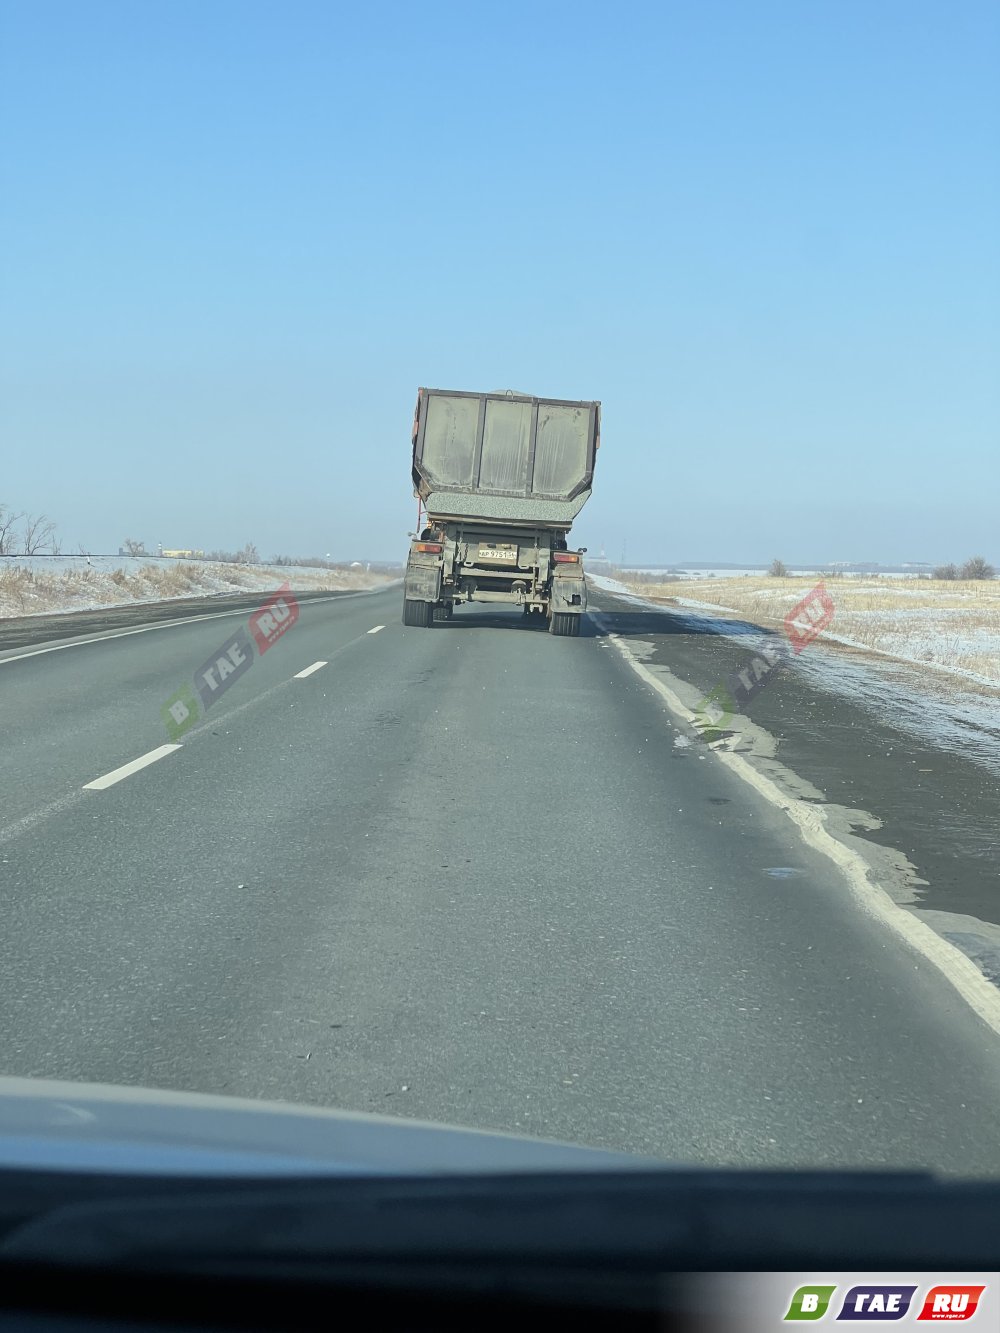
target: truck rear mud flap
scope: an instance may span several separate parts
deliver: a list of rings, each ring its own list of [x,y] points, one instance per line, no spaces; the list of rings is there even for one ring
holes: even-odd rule
[[[421,566],[423,565],[410,564],[407,568],[404,583],[404,596],[406,600],[436,602],[441,598],[441,567],[437,564]]]
[[[552,582],[550,605],[552,613],[569,613],[582,614],[587,604],[585,580],[555,577]]]

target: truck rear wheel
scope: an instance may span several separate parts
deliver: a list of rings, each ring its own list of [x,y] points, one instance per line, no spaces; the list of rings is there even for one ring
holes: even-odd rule
[[[432,605],[432,620],[436,622],[442,622],[450,618],[451,612],[450,603],[441,603]]]
[[[553,612],[550,618],[548,628],[550,633],[557,636],[572,637],[579,636],[581,618],[580,614],[560,612]]]
[[[432,604],[425,601],[404,598],[402,621],[404,625],[419,627],[427,627],[431,625]]]

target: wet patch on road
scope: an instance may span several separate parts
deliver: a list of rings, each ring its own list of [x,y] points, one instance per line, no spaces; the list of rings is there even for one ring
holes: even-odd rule
[[[988,717],[989,701],[981,698],[977,709],[943,694],[947,683],[933,682],[922,699],[916,696],[909,672],[846,657],[846,650],[816,643],[807,664],[800,659],[709,742],[667,709],[674,757],[683,761],[713,749],[738,754],[789,796],[820,808],[828,832],[865,859],[875,883],[966,954],[993,983],[1000,985],[1000,764],[994,765],[994,741],[1000,741],[1000,703],[993,704],[997,732],[979,722]],[[665,683],[692,713],[707,690],[746,659],[746,639],[765,632],[746,624],[656,610],[609,614],[600,609],[601,625],[624,640],[631,655]],[[824,655],[836,653],[836,671],[824,667]]]

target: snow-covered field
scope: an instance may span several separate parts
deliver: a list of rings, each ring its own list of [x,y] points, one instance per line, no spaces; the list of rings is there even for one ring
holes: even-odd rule
[[[66,556],[41,558],[21,557],[0,559],[0,618],[69,612],[126,604],[156,602],[181,598],[273,590],[288,580],[296,590],[333,590],[373,588],[393,577],[359,567],[328,569],[264,564],[241,566],[204,561],[185,561],[155,557]]]
[[[827,578],[823,582],[835,606],[833,621],[823,633],[823,638],[987,685],[1000,686],[1000,580],[966,582],[915,580],[905,576]],[[714,579],[708,602],[704,582],[629,583],[630,591],[655,601],[736,613],[768,628],[779,628],[788,612],[819,582],[815,577],[776,579],[767,577]]]
[[[794,669],[810,677],[818,687],[844,694],[915,734],[976,758],[1000,772],[1000,581],[971,584],[922,581],[917,587],[908,579],[868,581],[835,578],[825,583],[834,603],[834,619],[814,644],[793,659]],[[678,582],[661,585],[626,583],[590,575],[592,583],[627,597],[631,605],[654,605],[712,620],[715,629],[724,635],[731,624],[733,635],[747,644],[747,622],[769,631],[780,630],[786,614],[816,583],[811,579],[793,580],[713,581],[711,603],[691,594],[705,592],[703,583],[696,590]]]
[[[678,566],[669,568],[620,568],[619,573],[626,578],[633,575],[644,575],[650,578],[668,575],[692,580],[750,578],[765,578],[768,574],[767,568],[690,568]],[[866,573],[843,570],[836,576],[848,578],[857,577],[866,578],[890,576],[896,578],[918,578],[930,573],[930,567],[915,567],[908,570],[891,569],[883,571],[876,569]],[[828,578],[832,565],[824,567],[809,568],[802,566],[789,567],[790,574],[795,577],[812,577],[818,579],[826,572]]]

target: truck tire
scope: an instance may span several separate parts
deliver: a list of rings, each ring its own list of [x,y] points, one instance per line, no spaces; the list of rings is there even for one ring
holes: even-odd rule
[[[419,627],[429,627],[432,622],[431,616],[432,604],[427,602],[408,598],[404,600],[402,620],[404,625]]]
[[[580,614],[561,612],[553,612],[549,620],[548,632],[556,636],[573,637],[579,636],[580,630],[580,623],[582,618]]]
[[[450,604],[443,603],[432,605],[432,620],[436,622],[443,622],[450,617]]]

